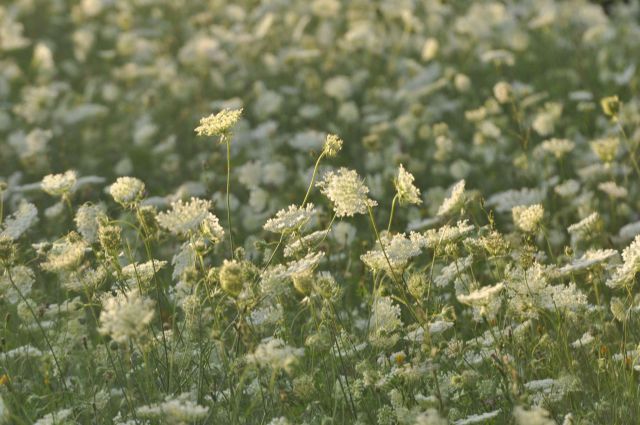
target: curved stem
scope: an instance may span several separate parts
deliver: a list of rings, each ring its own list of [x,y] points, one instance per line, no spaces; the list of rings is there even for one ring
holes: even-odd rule
[[[392,226],[392,221],[394,216],[395,208],[398,197],[397,193],[394,197],[392,202],[390,215],[387,230],[387,232],[390,232],[391,224]]]
[[[317,172],[321,160],[324,156],[324,153],[321,153],[316,162],[314,168],[311,180],[307,191],[304,199],[301,205],[301,209],[305,205],[310,194]]]

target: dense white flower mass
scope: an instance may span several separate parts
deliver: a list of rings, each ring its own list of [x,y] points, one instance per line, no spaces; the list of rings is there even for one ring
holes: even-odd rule
[[[368,208],[377,205],[376,202],[368,198],[369,190],[358,175],[356,171],[344,168],[340,168],[337,172],[328,172],[324,177],[322,181],[317,183],[323,194],[327,196],[333,203],[334,211],[337,217],[352,216],[356,214],[366,214]]]
[[[627,424],[640,417],[637,380],[640,369],[640,301],[635,283],[640,279],[640,69],[640,0],[482,0],[478,1],[352,0],[187,1],[183,0],[18,0],[0,3],[0,425],[185,425],[224,424],[316,425]]]

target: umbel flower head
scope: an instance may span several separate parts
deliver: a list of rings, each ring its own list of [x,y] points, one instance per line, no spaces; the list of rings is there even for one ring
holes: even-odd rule
[[[109,187],[109,192],[115,201],[125,207],[130,207],[136,204],[143,196],[145,188],[145,184],[139,179],[132,177],[120,177]]]
[[[61,174],[51,174],[44,177],[41,183],[42,190],[52,196],[61,196],[68,195],[75,187],[77,180],[77,175],[75,171],[71,170]]]
[[[334,210],[337,217],[352,216],[356,214],[365,214],[368,208],[378,204],[367,197],[369,190],[364,184],[357,172],[343,167],[336,172],[330,172],[325,175],[322,181],[317,183],[317,186],[321,188],[321,192],[329,198],[334,203]]]
[[[342,148],[343,142],[338,136],[333,134],[328,134],[324,144],[322,154],[328,157],[334,157]]]
[[[199,126],[194,129],[198,136],[227,136],[232,128],[236,125],[240,118],[243,110],[242,108],[236,109],[226,109],[226,108],[216,114],[212,114],[206,117],[201,118]]]
[[[106,296],[102,301],[103,309],[100,316],[100,323],[99,332],[104,335],[108,335],[115,341],[121,343],[126,343],[131,338],[135,339],[141,336],[145,333],[147,325],[152,321],[154,313],[154,301],[141,295],[137,290],[132,290],[124,294],[120,293],[116,295]]]
[[[544,215],[544,207],[540,204],[535,204],[530,206],[515,206],[512,210],[512,214],[515,225],[520,229],[526,232],[534,232],[537,230],[538,226]]]
[[[616,121],[620,110],[621,103],[617,95],[615,96],[609,96],[601,99],[600,103],[603,111],[605,115],[609,117],[614,121]]]
[[[405,170],[402,164],[400,164],[397,177],[396,177],[394,182],[398,197],[398,200],[401,205],[408,204],[419,204],[423,201],[420,198],[420,190],[413,184],[414,180],[414,176],[412,174]]]
[[[210,213],[211,201],[197,198],[192,198],[187,203],[180,200],[171,204],[171,210],[157,214],[157,223],[163,228],[176,235],[184,235],[197,230],[202,230],[215,242],[219,241],[223,237],[224,231],[219,224],[217,217]]]

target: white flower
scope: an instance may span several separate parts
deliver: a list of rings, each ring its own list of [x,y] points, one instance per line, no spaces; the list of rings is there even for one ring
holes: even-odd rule
[[[247,362],[262,366],[267,366],[276,370],[281,369],[289,373],[292,368],[304,354],[304,349],[292,347],[288,345],[280,338],[269,337],[262,340],[260,344],[256,348],[253,353],[247,355]]]
[[[43,191],[53,196],[61,196],[69,194],[75,187],[77,180],[77,176],[76,171],[70,170],[60,174],[51,174],[44,177],[41,183],[41,187]]]
[[[535,232],[538,228],[539,224],[543,217],[544,213],[544,209],[541,203],[529,206],[515,206],[512,210],[512,214],[514,222],[518,228],[526,232]]]
[[[358,175],[356,171],[344,168],[340,168],[337,172],[330,172],[325,175],[323,181],[317,183],[321,190],[333,203],[335,212],[337,217],[352,216],[356,214],[366,214],[368,208],[377,205],[376,201],[370,200],[367,196],[369,190],[364,184]]]
[[[558,159],[560,159],[570,152],[575,148],[575,143],[567,139],[561,139],[553,138],[544,141],[541,145],[542,149],[554,155]]]
[[[568,232],[574,237],[579,238],[585,238],[593,234],[596,234],[601,226],[601,220],[600,216],[597,212],[593,212],[588,216],[578,222],[571,225],[567,228]]]
[[[4,272],[0,277],[0,298],[3,298],[11,304],[15,304],[23,299],[20,294],[25,297],[30,294],[35,279],[33,271],[27,267],[22,265],[18,265],[4,271]],[[18,291],[14,286],[17,286]]]
[[[420,198],[420,190],[413,184],[414,180],[414,176],[405,170],[402,164],[400,164],[397,177],[396,177],[394,182],[397,193],[399,203],[402,205],[407,204],[419,204],[423,201]]]
[[[64,420],[68,418],[73,413],[72,409],[62,409],[55,412],[46,415],[36,421],[33,425],[56,425],[64,423]]]
[[[503,104],[508,102],[511,98],[511,94],[512,88],[510,84],[506,82],[502,81],[495,84],[493,88],[494,97],[498,100],[499,103]]]
[[[378,243],[374,250],[369,251],[361,256],[361,260],[374,271],[385,270],[391,273],[390,266],[395,272],[403,269],[411,258],[420,255],[426,243],[425,237],[417,233],[412,232],[408,238],[403,234],[398,234],[391,236],[387,234],[381,237],[381,241],[384,247],[384,253]]]
[[[277,212],[275,217],[268,220],[264,225],[264,229],[270,232],[277,233],[286,233],[300,228],[310,221],[315,213],[314,205],[310,203],[303,207],[299,207],[296,205],[290,205],[287,209],[283,209]]]
[[[545,193],[541,190],[536,188],[534,189],[524,188],[519,190],[509,190],[497,193],[489,197],[486,202],[487,206],[495,207],[497,212],[509,212],[513,207],[523,205],[530,205],[540,203],[544,200]]]
[[[200,120],[200,125],[195,130],[198,136],[226,136],[239,120],[242,114],[243,110],[242,108],[238,109],[224,109],[216,114],[212,114]]]
[[[570,263],[557,270],[562,274],[574,273],[580,271],[587,270],[597,265],[599,265],[612,259],[618,256],[618,251],[611,249],[601,249],[597,250],[588,250],[579,258],[575,259]]]
[[[636,275],[640,270],[640,235],[638,235],[628,247],[624,249],[622,254],[623,260],[623,264],[617,268],[613,275],[607,280],[606,285],[613,288],[630,287],[633,283]]]
[[[505,287],[503,283],[499,283],[493,286],[483,287],[466,295],[461,294],[457,295],[457,300],[461,303],[473,306],[480,306],[485,305],[491,302]]]
[[[126,284],[131,288],[140,286],[145,287],[152,280],[156,273],[164,267],[167,263],[166,261],[158,260],[153,260],[143,263],[134,263],[123,267],[121,272],[123,277],[126,281]],[[117,272],[113,274],[117,277]]]
[[[104,335],[109,335],[115,342],[124,343],[130,339],[134,339],[142,336],[145,331],[147,326],[151,323],[154,315],[154,301],[148,298],[141,296],[135,288],[124,294],[120,293],[115,295],[105,297],[102,302],[103,309],[100,315],[100,323],[99,332]]]
[[[333,134],[328,134],[323,145],[323,149],[322,154],[328,157],[332,157],[336,156],[338,152],[342,149],[343,142],[338,136]]]
[[[144,196],[145,184],[140,180],[133,177],[120,177],[109,187],[109,192],[115,201],[125,207],[129,207],[137,203]]]
[[[371,329],[372,337],[380,337],[387,336],[393,333],[402,326],[402,322],[400,318],[400,307],[394,303],[390,297],[378,297],[373,306],[371,320]]]
[[[470,425],[474,424],[483,423],[498,416],[502,410],[498,409],[493,411],[480,414],[474,414],[462,419],[456,420],[458,421],[453,422],[453,425]]]
[[[2,230],[0,233],[0,237],[6,237],[13,240],[17,239],[27,230],[38,221],[38,211],[34,204],[22,200],[19,205],[17,210],[11,215],[5,218],[2,224]]]
[[[208,220],[210,224],[217,228],[214,230],[218,233],[222,230],[216,227],[217,218],[210,213],[211,201],[197,198],[192,198],[187,203],[180,200],[171,204],[171,210],[157,214],[157,220],[159,225],[170,232],[177,235],[184,235],[197,230]]]
[[[619,186],[613,181],[609,181],[598,184],[598,188],[612,198],[627,198],[628,192],[626,188]]]
[[[79,232],[87,242],[94,243],[97,241],[98,227],[99,227],[98,218],[106,216],[106,207],[102,204],[95,205],[87,203],[78,208],[75,217],[76,226]]]
[[[516,406],[513,412],[514,417],[517,425],[556,425],[556,423],[550,416],[549,412],[544,409],[544,408],[537,406],[532,407],[531,410],[527,410],[520,406]]]
[[[465,201],[465,180],[461,180],[453,186],[451,190],[450,196],[444,200],[437,213],[438,216],[449,215],[453,214],[460,210],[463,206]]]
[[[79,265],[84,257],[85,252],[88,247],[86,242],[81,239],[76,239],[72,237],[67,237],[60,241],[53,244],[47,255],[47,260],[40,265],[44,270],[53,271],[60,271],[73,269]],[[78,237],[77,233],[75,236]]]
[[[159,403],[142,406],[137,409],[137,414],[143,418],[158,419],[169,425],[184,425],[191,423],[198,422],[206,418],[209,412],[209,408],[199,405],[190,399],[192,396],[188,393],[184,393],[175,397],[167,396],[163,402]]]

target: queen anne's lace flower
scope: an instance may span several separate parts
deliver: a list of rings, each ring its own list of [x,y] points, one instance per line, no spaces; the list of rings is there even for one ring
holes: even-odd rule
[[[197,198],[192,198],[187,202],[180,200],[172,203],[169,211],[160,213],[156,216],[159,225],[170,232],[177,235],[183,235],[200,230],[202,225],[208,226],[211,233],[215,235],[217,240],[219,240],[223,231],[219,225],[218,220],[209,210],[211,207],[211,201]]]
[[[499,283],[493,286],[483,287],[470,293],[465,295],[461,294],[457,295],[457,298],[460,303],[469,305],[474,306],[480,306],[485,305],[492,301],[496,295],[500,293],[504,288],[504,283]]]
[[[264,339],[256,348],[253,353],[247,355],[247,362],[262,366],[267,366],[275,370],[281,369],[290,372],[293,367],[304,353],[304,349],[292,347],[286,344],[282,339],[270,337]]]
[[[623,260],[623,264],[617,268],[612,276],[606,282],[607,286],[614,288],[630,287],[633,283],[636,275],[640,270],[640,235],[638,235],[628,247],[624,249],[622,254]]]
[[[543,150],[552,154],[558,159],[560,159],[572,151],[575,147],[575,143],[567,139],[552,138],[544,141],[541,145],[541,147]]]
[[[426,243],[426,239],[423,235],[413,232],[407,237],[403,234],[397,234],[392,236],[386,235],[382,236],[381,240],[385,249],[384,253],[378,244],[374,250],[369,251],[361,256],[363,262],[374,271],[385,270],[391,272],[390,267],[395,271],[400,270],[405,267],[411,258],[419,255]]]
[[[53,244],[47,255],[47,260],[42,263],[42,268],[49,271],[56,271],[71,270],[78,266],[84,257],[85,252],[88,247],[86,241],[79,239],[79,235],[75,234],[75,238],[71,235],[64,239]]]
[[[53,196],[61,196],[69,194],[75,187],[77,180],[77,176],[76,171],[70,170],[60,174],[51,174],[44,177],[41,184],[41,187],[43,191]]]
[[[332,157],[336,156],[338,152],[342,149],[343,142],[338,136],[333,134],[329,134],[326,138],[323,147],[323,155],[328,157]]]
[[[109,191],[114,200],[125,207],[130,207],[140,200],[144,196],[145,184],[140,180],[133,177],[120,177],[110,186]]]
[[[184,393],[175,397],[167,396],[163,402],[159,403],[142,406],[137,409],[137,413],[140,417],[160,420],[164,423],[169,424],[185,424],[197,422],[206,419],[210,408],[202,406],[191,400],[192,396],[188,393]]]
[[[402,205],[405,204],[419,204],[423,201],[420,198],[420,190],[413,184],[414,180],[414,176],[405,170],[402,164],[398,168],[398,174],[394,181],[399,203]]]
[[[315,213],[314,205],[309,203],[304,207],[300,207],[296,205],[290,205],[287,209],[283,209],[277,212],[275,217],[268,220],[264,225],[264,229],[270,232],[277,233],[286,233],[302,227],[310,220]]]
[[[526,232],[534,232],[538,229],[539,224],[543,217],[544,213],[544,208],[539,204],[528,206],[517,206],[512,209],[512,213],[514,222],[518,228]]]
[[[106,207],[102,204],[97,204],[95,205],[88,203],[79,207],[75,216],[75,221],[78,231],[88,243],[94,243],[97,241],[98,227],[99,227],[98,218],[106,216]]]
[[[378,204],[367,197],[369,190],[364,184],[358,175],[356,171],[344,168],[340,168],[337,172],[330,172],[325,175],[323,181],[317,183],[321,190],[334,204],[334,210],[337,217],[352,216],[356,214],[367,214],[367,208]]]
[[[444,200],[437,213],[438,216],[450,215],[455,213],[463,207],[465,200],[465,180],[461,180],[452,187],[451,192],[449,197]]]
[[[18,239],[22,234],[38,221],[38,211],[34,204],[22,200],[20,203],[17,210],[3,221],[1,228],[0,237],[5,237],[14,240]]]
[[[241,117],[243,110],[242,108],[238,109],[224,109],[216,114],[212,114],[200,120],[200,125],[195,130],[198,136],[224,136],[228,134],[230,130],[234,127]]]
[[[131,339],[135,339],[143,335],[147,326],[152,321],[154,314],[154,301],[141,295],[135,288],[124,294],[120,293],[116,295],[108,296],[103,299],[103,309],[100,315],[100,323],[99,332],[104,335],[109,335],[115,342],[124,343]]]

